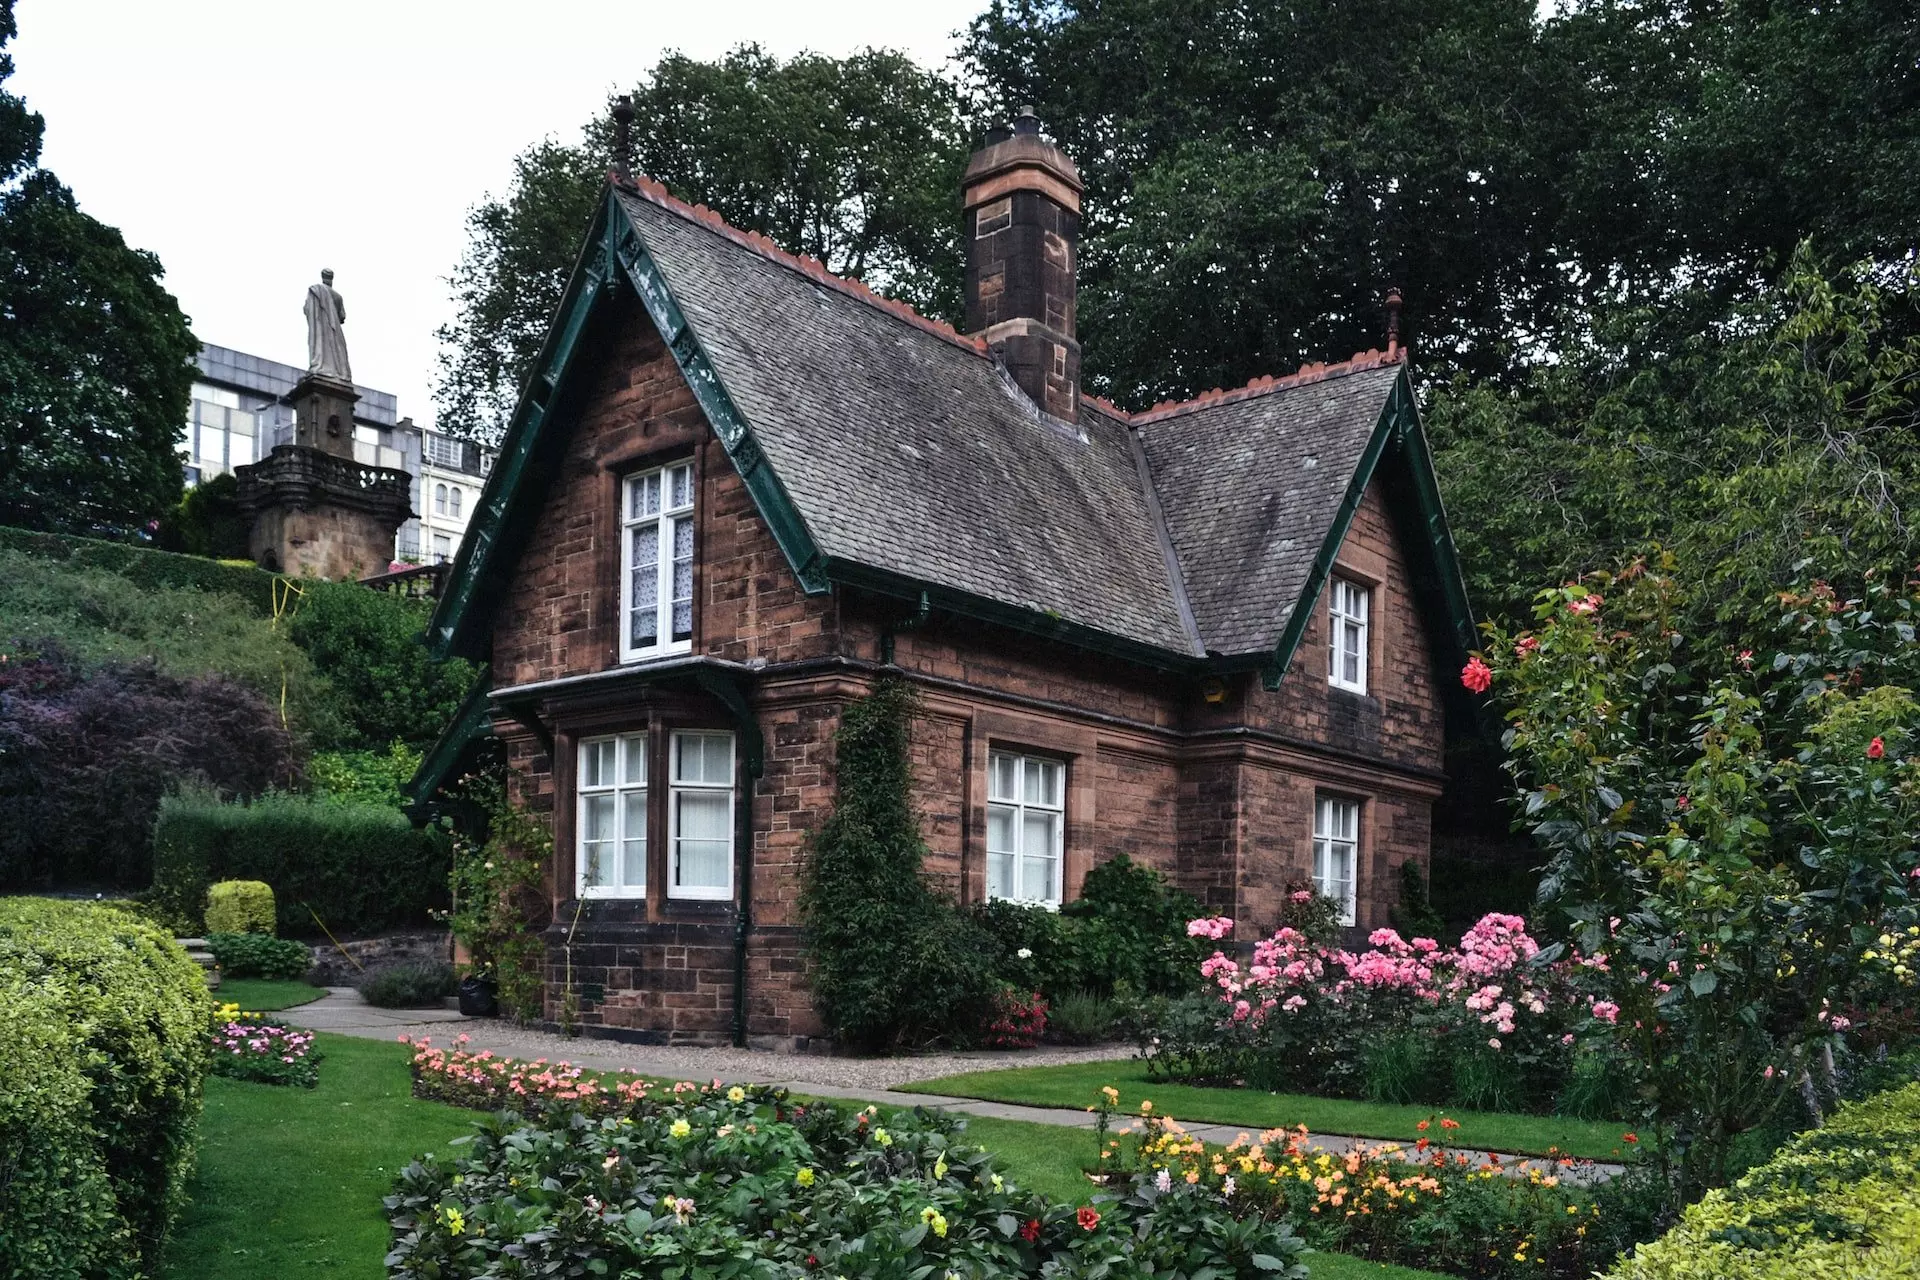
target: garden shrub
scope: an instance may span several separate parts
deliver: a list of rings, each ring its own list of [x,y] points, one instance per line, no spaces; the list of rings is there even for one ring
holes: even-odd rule
[[[1888,1280],[1913,1276],[1920,1265],[1920,1083],[1841,1107],[1825,1126],[1802,1134],[1766,1162],[1687,1209],[1675,1229],[1620,1260],[1609,1274],[1612,1280]]]
[[[254,690],[221,675],[179,679],[146,662],[90,668],[58,643],[39,643],[7,650],[0,666],[0,887],[91,886],[144,889],[154,877],[151,841],[154,818],[164,794],[186,783],[243,796],[297,783],[301,775],[298,748],[274,709]],[[195,899],[190,914],[199,917],[204,901]]]
[[[209,931],[207,940],[216,962],[225,977],[291,980],[303,977],[313,967],[313,953],[305,943],[261,933],[219,933]]]
[[[1437,1048],[1433,1036],[1408,1027],[1402,1030],[1385,1030],[1364,1040],[1361,1049],[1364,1096],[1373,1101],[1397,1104],[1431,1103],[1445,1101],[1445,1091],[1435,1087],[1439,1078],[1436,1069]]]
[[[89,903],[16,898],[0,900],[0,995],[25,1042],[62,1047],[55,1063],[71,1066],[83,1084],[84,1111],[77,1107],[73,1076],[30,1067],[0,1091],[0,1110],[9,1125],[0,1143],[13,1152],[33,1145],[58,1158],[51,1182],[21,1186],[22,1172],[48,1165],[37,1155],[0,1181],[0,1198],[48,1195],[21,1211],[17,1236],[12,1204],[0,1216],[1,1251],[33,1254],[44,1246],[34,1236],[47,1202],[71,1203],[80,1216],[65,1225],[69,1257],[97,1256],[103,1263],[93,1274],[130,1275],[155,1271],[169,1225],[182,1204],[193,1163],[210,1006],[201,970],[171,938],[125,911]],[[98,1172],[107,1181],[114,1207],[111,1219],[100,1201]],[[14,1108],[14,1098],[46,1099],[46,1107]],[[18,1044],[10,1033],[0,1059],[13,1055]],[[13,998],[26,990],[35,998],[17,1005]]]
[[[469,956],[468,973],[493,980],[500,1009],[521,1020],[536,1017],[542,1012],[544,985],[541,968],[545,947],[539,931],[548,910],[543,878],[552,853],[552,831],[540,818],[509,802],[505,778],[498,768],[464,777],[456,790],[461,801],[484,818],[480,824],[464,824],[450,835],[452,850],[450,931]],[[472,825],[480,825],[484,834],[475,834]]]
[[[1048,1004],[1039,992],[1023,993],[1011,986],[1003,986],[995,995],[990,1006],[983,1042],[990,1048],[1036,1048],[1048,1026]]]
[[[393,742],[383,751],[361,750],[316,752],[308,766],[308,775],[315,794],[351,803],[383,804],[399,809],[409,802],[405,790],[421,764],[422,752],[401,742]]]
[[[931,884],[922,867],[926,849],[911,799],[910,730],[917,703],[910,685],[890,679],[846,707],[837,736],[835,809],[809,839],[801,898],[816,1006],[835,1037],[850,1047],[868,1049],[970,1038],[983,1026],[996,986],[990,967],[991,947],[978,927]]]
[[[0,556],[19,558],[0,561],[19,574],[19,561],[32,560],[46,563],[49,572],[70,578],[89,572],[110,574],[141,590],[186,589],[233,598],[262,618],[271,614],[274,575],[250,565],[241,566],[185,554],[76,536],[32,531],[0,525]]]
[[[276,886],[277,926],[282,935],[314,936],[322,925],[336,934],[365,933],[426,923],[430,912],[445,905],[450,852],[445,833],[431,827],[417,830],[401,812],[378,805],[352,805],[274,792],[247,803],[224,803],[203,792],[186,792],[165,798],[154,826],[155,900],[168,909],[197,913],[210,881],[236,877],[258,878]]]
[[[1068,1044],[1091,1044],[1104,1040],[1113,1032],[1118,1010],[1113,1001],[1089,991],[1071,991],[1055,1000],[1049,1007],[1049,1026],[1055,1037]]]
[[[359,993],[366,1003],[382,1007],[407,1008],[437,1005],[445,997],[454,993],[456,980],[452,967],[443,963],[423,961],[404,961],[380,967],[365,974],[358,984]]]
[[[1161,872],[1134,862],[1127,854],[1120,853],[1088,871],[1078,896],[1060,908],[1064,929],[1077,961],[1073,984],[1110,997],[1117,989],[1152,994],[1176,994],[1191,987],[1193,967],[1203,953],[1185,926],[1201,912],[1197,900],[1172,886]]]
[[[276,922],[273,891],[268,884],[255,880],[228,880],[215,883],[209,887],[205,917],[206,927],[210,934],[273,934]]]
[[[429,1154],[403,1171],[386,1203],[393,1231],[388,1274],[458,1280],[495,1275],[506,1260],[516,1275],[577,1275],[592,1268],[608,1276],[843,1276],[855,1280],[952,1275],[974,1277],[1100,1276],[1112,1280],[1201,1275],[1223,1280],[1304,1280],[1303,1245],[1285,1221],[1235,1220],[1218,1195],[1144,1186],[1084,1207],[1051,1203],[996,1171],[991,1153],[965,1141],[964,1120],[922,1110],[883,1116],[871,1107],[854,1113],[828,1104],[795,1105],[778,1090],[681,1086],[665,1097],[642,1096],[618,1114],[593,1118],[562,1105],[541,1109],[536,1119],[501,1111],[477,1123],[470,1144],[452,1161]]]
[[[354,582],[302,581],[287,633],[326,678],[325,696],[338,736],[316,745],[383,752],[396,742],[421,750],[432,745],[447,725],[472,686],[478,669],[463,660],[433,661],[422,639],[432,603],[368,589]]]

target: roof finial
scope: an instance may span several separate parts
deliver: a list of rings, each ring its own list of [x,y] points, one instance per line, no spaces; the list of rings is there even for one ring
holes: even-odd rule
[[[613,171],[616,179],[624,183],[632,183],[632,127],[635,111],[631,94],[624,94],[615,100],[611,112],[614,124],[613,155]]]
[[[1385,298],[1387,317],[1386,354],[1391,359],[1399,354],[1401,347],[1401,325],[1402,295],[1397,287],[1391,287]]]

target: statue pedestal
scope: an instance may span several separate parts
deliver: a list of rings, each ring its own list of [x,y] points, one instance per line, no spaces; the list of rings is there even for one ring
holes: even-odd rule
[[[396,530],[411,515],[410,476],[404,471],[355,463],[352,459],[351,416],[342,417],[345,455],[307,444],[280,445],[262,462],[236,469],[239,508],[250,518],[249,553],[260,567],[292,576],[311,576],[338,580],[358,579],[386,572],[392,560]],[[307,399],[300,400],[300,431],[307,427]],[[297,386],[296,395],[311,388],[311,377]],[[328,392],[315,391],[312,397],[324,404]],[[322,432],[328,430],[326,417],[316,419]]]
[[[310,373],[295,385],[289,397],[296,409],[295,444],[316,449],[336,457],[352,460],[354,456],[354,424],[353,407],[359,397],[353,384],[324,375]]]

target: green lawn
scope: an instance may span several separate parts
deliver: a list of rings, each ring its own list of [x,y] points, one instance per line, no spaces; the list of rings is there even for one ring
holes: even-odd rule
[[[319,1033],[320,1086],[312,1092],[208,1077],[198,1171],[190,1189],[193,1202],[176,1225],[164,1280],[383,1280],[388,1231],[381,1202],[399,1169],[421,1152],[438,1149],[468,1131],[476,1113],[411,1098],[407,1050],[398,1044]],[[1015,1121],[967,1117],[967,1136],[997,1153],[1011,1179],[1058,1200],[1085,1201],[1097,1189],[1080,1174],[1093,1149],[1091,1132]],[[1313,1280],[1438,1280],[1432,1273],[1382,1266],[1330,1253],[1309,1256]],[[294,983],[256,983],[261,987],[299,987]]]
[[[297,980],[226,978],[213,994],[217,1002],[239,1004],[244,1012],[267,1012],[287,1009],[308,1003],[325,995],[326,989]]]
[[[411,1098],[407,1050],[396,1044],[320,1033],[320,1085],[311,1091],[208,1077],[198,1167],[190,1192],[193,1201],[177,1226],[168,1253],[167,1280],[382,1280],[389,1232],[381,1203],[399,1169],[418,1155],[467,1132],[475,1113]]]
[[[1121,1110],[1136,1114],[1142,1099],[1152,1100],[1155,1110],[1183,1122],[1206,1122],[1244,1126],[1250,1131],[1306,1124],[1308,1131],[1410,1141],[1422,1136],[1414,1126],[1440,1113],[1430,1107],[1402,1106],[1232,1088],[1216,1088],[1148,1081],[1143,1062],[1122,1059],[1099,1062],[975,1072],[900,1086],[909,1091],[1031,1105],[1085,1109],[1105,1084],[1119,1089]],[[1621,1141],[1623,1126],[1557,1117],[1449,1110],[1444,1113],[1461,1124],[1446,1136],[1450,1144],[1512,1152],[1544,1153],[1553,1148],[1578,1157],[1618,1160],[1628,1148]],[[1439,1140],[1441,1132],[1436,1126],[1426,1135]]]

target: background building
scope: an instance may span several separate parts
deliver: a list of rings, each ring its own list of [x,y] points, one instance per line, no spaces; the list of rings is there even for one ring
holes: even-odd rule
[[[396,533],[394,559],[415,564],[453,560],[495,451],[427,430],[398,415],[395,395],[356,384],[359,398],[354,407],[354,458],[360,463],[406,471],[411,478],[412,517]],[[293,443],[296,414],[288,396],[305,374],[305,369],[211,344],[202,346],[183,443],[185,479],[190,486],[265,459],[275,446]]]

